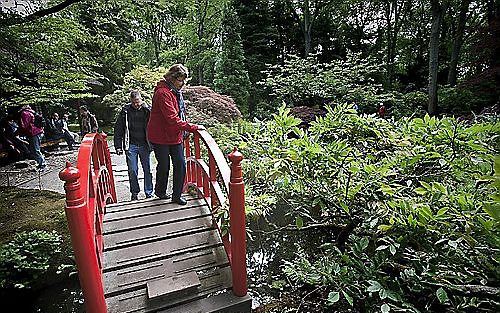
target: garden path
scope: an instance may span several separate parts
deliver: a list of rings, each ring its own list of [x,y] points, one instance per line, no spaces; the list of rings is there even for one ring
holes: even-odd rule
[[[28,161],[28,166],[24,168],[16,168],[16,164],[9,164],[0,168],[0,186],[14,186],[26,189],[39,189],[52,191],[64,194],[64,184],[59,178],[59,172],[65,167],[66,161],[70,161],[74,165],[76,162],[78,150],[68,151],[65,145],[61,144],[59,150],[45,153],[47,168],[41,172],[38,172],[34,161]],[[114,152],[113,142],[108,142],[110,147],[112,163],[114,175],[117,198],[118,202],[130,201],[130,196],[126,160],[124,155],[116,155]],[[139,165],[139,182],[142,191],[139,195],[139,199],[145,198],[143,187],[144,176]],[[152,164],[153,180],[155,183],[156,163],[153,152],[151,158]],[[168,190],[172,189],[172,180],[170,175]]]

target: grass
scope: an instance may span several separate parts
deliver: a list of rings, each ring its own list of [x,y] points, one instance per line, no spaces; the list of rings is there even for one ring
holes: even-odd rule
[[[2,196],[0,199],[0,245],[10,241],[16,233],[35,230],[57,231],[63,238],[63,256],[67,256],[71,254],[71,244],[64,210],[65,204],[65,196],[55,192],[38,190],[23,189],[12,187],[0,187],[0,192]]]

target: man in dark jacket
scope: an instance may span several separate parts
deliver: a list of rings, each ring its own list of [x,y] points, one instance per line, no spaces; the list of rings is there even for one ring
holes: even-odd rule
[[[72,135],[67,132],[64,131],[63,127],[62,120],[59,119],[59,114],[55,112],[52,114],[52,118],[48,121],[46,129],[46,136],[48,140],[52,140],[65,139],[66,142],[69,150],[73,150],[74,139]]]
[[[116,153],[121,154],[125,151],[128,169],[131,196],[131,200],[137,200],[140,189],[138,181],[138,159],[140,159],[144,175],[144,190],[147,199],[153,195],[153,186],[150,160],[151,148],[147,139],[146,130],[150,114],[150,108],[145,105],[139,92],[135,90],[130,93],[130,99],[131,103],[124,106],[117,118],[114,129],[114,144]]]

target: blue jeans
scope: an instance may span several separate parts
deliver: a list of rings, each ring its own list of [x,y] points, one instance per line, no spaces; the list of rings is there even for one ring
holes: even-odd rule
[[[29,136],[27,137],[29,145],[29,150],[31,154],[33,159],[37,161],[39,169],[40,168],[45,167],[46,163],[43,155],[41,152],[41,142],[43,134],[43,133],[33,136]]]
[[[140,146],[130,144],[128,152],[126,150],[126,158],[127,162],[129,179],[130,187],[130,191],[133,195],[137,195],[140,191],[138,180],[138,159],[140,158],[141,163],[144,174],[144,191],[147,197],[152,196],[153,190],[152,175],[151,171],[150,158],[150,151],[148,145]]]
[[[186,172],[186,166],[184,154],[183,144],[171,145],[153,144],[154,153],[157,160],[158,161],[156,173],[156,177],[155,194],[158,196],[165,196],[167,188],[170,164],[170,158],[172,159],[173,169],[173,182],[172,199],[175,200],[181,196]]]

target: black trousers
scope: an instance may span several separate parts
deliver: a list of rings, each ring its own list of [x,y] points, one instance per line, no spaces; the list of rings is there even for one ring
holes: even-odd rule
[[[170,165],[170,159],[172,160],[173,174],[173,182],[172,199],[174,200],[178,199],[181,195],[186,173],[186,163],[184,153],[183,144],[172,145],[152,144],[156,159],[157,159],[156,177],[155,194],[160,197],[166,195]]]

